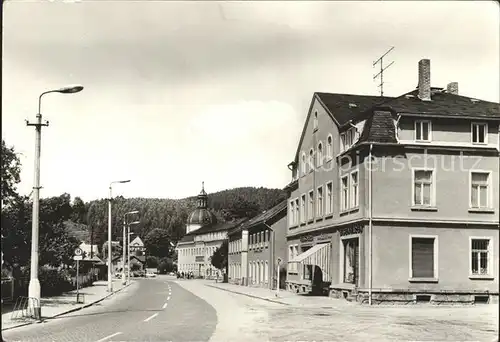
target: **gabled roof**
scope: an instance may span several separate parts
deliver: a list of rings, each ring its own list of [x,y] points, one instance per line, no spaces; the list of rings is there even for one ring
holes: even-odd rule
[[[135,239],[130,242],[131,245],[139,246],[143,247],[144,245],[143,241],[141,240],[139,236],[138,235]]]
[[[258,225],[266,222],[272,219],[287,209],[287,200],[285,200],[270,209],[265,211],[231,230],[229,234],[234,234],[239,232],[244,229],[249,229]]]
[[[386,143],[397,143],[394,119],[390,111],[386,111],[374,110],[372,116],[367,119],[364,125],[362,133],[357,143],[358,144],[363,142]]]
[[[464,96],[452,94],[441,91],[434,91],[431,96],[431,101],[423,101],[418,98],[418,90],[415,90],[387,102],[380,106],[375,106],[372,110],[372,114],[366,121],[360,138],[358,144],[365,142],[384,143],[397,143],[394,120],[397,114],[413,114],[425,117],[447,117],[456,119],[463,118],[492,119],[496,120],[500,119],[500,104],[492,102],[474,99]]]
[[[344,126],[350,121],[356,121],[369,116],[371,108],[376,105],[384,103],[393,98],[391,97],[386,97],[366,95],[343,94],[315,92],[312,99],[297,148],[294,161],[297,161],[299,156],[301,146],[311,114],[311,110],[315,99],[321,104],[336,124],[340,127]]]
[[[406,113],[423,114],[431,116],[436,115],[459,118],[462,117],[485,118],[500,119],[500,104],[496,103],[472,98],[460,95],[451,94],[444,91],[433,91],[431,97],[431,101],[423,101],[418,98],[418,90],[415,90],[393,99],[385,103],[384,106],[388,106],[396,112],[401,114]]]
[[[230,230],[247,220],[247,218],[241,218],[243,219],[239,219],[229,222],[220,222],[213,224],[201,227],[201,228],[187,234],[186,235],[186,236],[190,235],[194,236],[203,234],[208,233],[227,230]]]

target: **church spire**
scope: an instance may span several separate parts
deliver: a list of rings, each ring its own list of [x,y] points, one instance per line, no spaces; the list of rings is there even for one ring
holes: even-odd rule
[[[208,196],[204,189],[204,181],[202,181],[202,188],[200,193],[197,198],[198,198],[198,208],[201,209],[206,209],[208,205],[207,203],[208,197]]]

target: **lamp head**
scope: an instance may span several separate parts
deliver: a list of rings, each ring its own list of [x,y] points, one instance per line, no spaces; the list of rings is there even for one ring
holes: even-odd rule
[[[139,221],[136,221],[129,223],[129,225],[138,224],[141,222]]]
[[[70,85],[72,86],[68,86],[58,89],[57,92],[67,94],[76,93],[81,91],[85,88],[83,86],[79,85]]]
[[[122,180],[124,181],[119,181],[119,183],[127,183],[131,181],[129,180]]]

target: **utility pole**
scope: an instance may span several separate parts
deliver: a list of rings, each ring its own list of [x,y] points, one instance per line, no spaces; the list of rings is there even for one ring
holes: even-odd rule
[[[383,84],[384,86],[383,75],[384,71],[390,67],[394,62],[394,61],[385,67],[383,65],[383,58],[395,48],[393,47],[391,47],[388,51],[381,56],[378,60],[373,63],[373,66],[374,68],[377,63],[380,63],[380,70],[378,74],[373,77],[373,79],[375,79],[380,76],[380,84],[377,86],[380,87],[380,96],[383,96]]]
[[[33,298],[34,303],[33,308],[35,318],[39,319],[41,318],[40,295],[41,290],[38,275],[39,234],[39,215],[40,171],[41,136],[41,130],[43,126],[48,126],[49,124],[47,120],[46,123],[42,123],[42,116],[40,112],[40,99],[39,102],[39,111],[36,117],[36,123],[30,123],[26,121],[27,126],[35,126],[36,135],[35,144],[35,157],[33,198],[32,221],[32,234],[31,257],[31,261],[29,291],[29,297]]]

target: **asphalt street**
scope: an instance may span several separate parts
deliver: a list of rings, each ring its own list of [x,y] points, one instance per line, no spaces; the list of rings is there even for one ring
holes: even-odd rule
[[[103,301],[91,307],[40,323],[14,329],[2,332],[3,340],[7,342],[21,341],[68,342],[90,341],[94,342],[139,341],[143,342],[150,341],[160,342],[171,341],[208,341],[214,332],[217,322],[217,313],[208,303],[192,294],[175,283],[161,277],[156,278],[136,280],[131,286]]]

